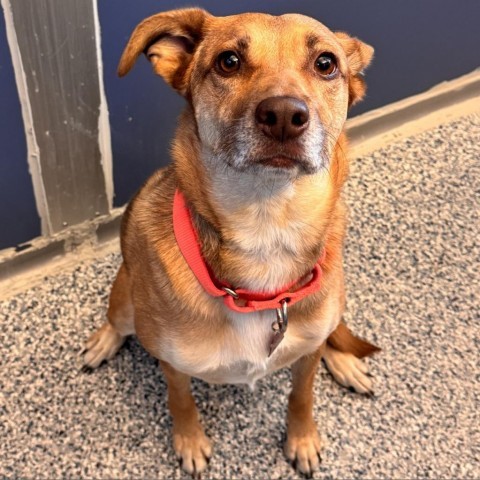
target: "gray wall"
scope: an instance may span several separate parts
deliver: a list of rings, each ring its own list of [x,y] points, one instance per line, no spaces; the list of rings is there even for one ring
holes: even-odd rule
[[[28,88],[34,128],[39,149],[40,164],[49,215],[49,233],[57,232],[66,226],[76,224],[109,211],[105,191],[105,181],[100,159],[99,136],[98,130],[100,97],[93,16],[93,4],[87,1],[65,0],[53,2],[49,0],[15,0],[11,3],[13,17]]]
[[[159,11],[192,4],[171,0],[138,0],[132,1],[96,0],[1,0],[5,15],[13,20],[23,67],[34,131],[40,148],[36,181],[37,189],[34,195],[28,169],[25,135],[8,47],[5,41],[5,25],[0,20],[0,86],[2,93],[2,107],[0,111],[0,141],[3,149],[0,164],[0,248],[16,245],[41,234],[50,235],[70,226],[95,217],[125,203],[153,170],[168,163],[169,144],[183,100],[165,86],[162,80],[152,74],[148,62],[142,58],[127,77],[120,79],[115,74],[118,60],[132,29],[144,18]],[[261,11],[277,14],[297,12],[315,17],[333,29],[348,31],[376,47],[376,57],[366,76],[369,88],[366,101],[350,113],[355,115],[423,91],[434,85],[470,72],[479,66],[480,27],[480,2],[476,0],[405,0],[396,2],[383,0],[338,0],[329,2],[314,0],[244,0],[237,2],[214,0],[192,2],[219,16],[249,11]],[[101,100],[105,88],[110,118],[102,117]],[[112,172],[109,158],[113,154],[113,205],[109,190]],[[98,69],[98,52],[103,60],[103,74]],[[95,48],[101,31],[101,52]],[[39,198],[38,185],[42,186],[45,198]],[[41,233],[38,212],[43,216]],[[107,127],[100,132],[103,118]],[[98,14],[100,31],[95,26]]]

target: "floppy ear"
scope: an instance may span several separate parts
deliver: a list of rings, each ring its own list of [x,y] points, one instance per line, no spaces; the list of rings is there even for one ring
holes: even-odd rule
[[[335,32],[337,39],[346,53],[350,73],[349,84],[349,107],[362,99],[366,92],[366,87],[365,82],[363,79],[363,73],[370,63],[373,57],[374,49],[369,45],[362,42],[356,38],[350,36],[343,32]]]
[[[134,30],[127,44],[120,60],[117,72],[120,77],[126,75],[131,69],[141,53],[145,53],[152,64],[155,72],[164,78],[166,82],[183,95],[187,89],[187,71],[196,48],[201,40],[205,19],[210,16],[206,11],[196,8],[187,8],[160,13],[143,20]]]

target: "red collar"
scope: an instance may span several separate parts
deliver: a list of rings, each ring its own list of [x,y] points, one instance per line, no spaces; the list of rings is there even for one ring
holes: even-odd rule
[[[226,306],[236,312],[246,313],[270,309],[279,309],[286,301],[289,307],[307,296],[320,290],[321,286],[322,271],[321,266],[325,258],[325,250],[311,272],[311,279],[298,289],[292,292],[288,290],[302,280],[305,276],[295,281],[275,292],[268,294],[241,289],[235,289],[231,286],[215,278],[206,264],[203,258],[197,233],[193,224],[190,212],[186,204],[183,194],[177,189],[174,196],[173,209],[173,223],[174,233],[181,252],[191,270],[206,292],[215,297],[222,297]]]

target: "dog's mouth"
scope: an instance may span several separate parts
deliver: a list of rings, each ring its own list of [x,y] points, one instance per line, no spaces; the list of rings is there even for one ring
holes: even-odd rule
[[[255,148],[250,152],[248,164],[254,166],[270,170],[285,171],[290,171],[295,170],[300,172],[310,173],[314,167],[314,163],[305,149],[299,142],[287,142],[282,145],[277,145],[275,142],[268,141],[263,143]]]
[[[304,163],[303,161],[290,157],[283,155],[277,155],[258,159],[254,161],[257,164],[263,165],[269,167],[284,169],[292,169]]]
[[[322,166],[322,138],[321,133],[315,137],[302,138],[302,141],[296,141],[288,140],[284,142],[276,142],[271,139],[256,136],[254,132],[249,137],[242,132],[238,139],[234,136],[230,138],[228,143],[222,145],[224,151],[229,153],[223,155],[221,159],[234,169],[240,172],[253,172],[258,175],[293,176],[315,174]]]
[[[274,155],[262,156],[254,157],[249,163],[250,165],[262,168],[265,168],[273,172],[298,172],[298,173],[302,172],[306,174],[310,174],[315,172],[315,166],[306,158],[298,156],[293,156],[282,154],[276,154]]]

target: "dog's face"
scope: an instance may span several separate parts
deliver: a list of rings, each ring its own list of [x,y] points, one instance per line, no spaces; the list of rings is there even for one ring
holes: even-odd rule
[[[120,62],[118,74],[123,75],[129,71],[139,54],[145,52],[157,73],[189,100],[193,108],[204,155],[211,166],[258,173],[298,175],[304,173],[314,173],[325,167],[344,125],[349,105],[359,100],[366,90],[360,75],[371,59],[374,49],[343,33],[334,33],[320,23],[308,17],[292,14],[276,17],[263,14],[245,14],[219,18],[198,9],[186,9],[162,13],[144,20],[134,31]]]

